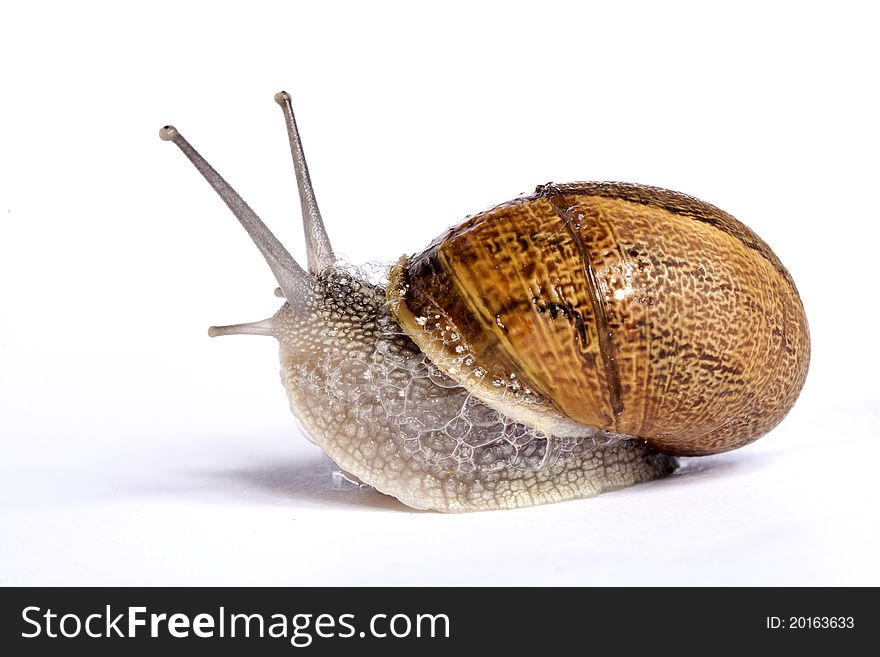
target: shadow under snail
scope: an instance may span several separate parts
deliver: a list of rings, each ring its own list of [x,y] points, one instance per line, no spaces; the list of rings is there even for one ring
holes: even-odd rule
[[[274,316],[260,322],[210,328],[209,335],[250,334],[273,336],[280,342],[281,375],[292,409],[308,436],[349,476],[416,508],[450,512],[510,508],[586,497],[670,474],[677,467],[676,455],[709,455],[747,445],[777,425],[793,405],[807,376],[810,342],[804,309],[790,274],[765,242],[731,215],[685,194],[637,184],[597,182],[539,185],[535,192],[471,216],[413,256],[401,258],[390,270],[385,288],[336,261],[315,198],[288,93],[275,95],[285,117],[301,204],[309,270],[303,270],[249,206],[171,125],[159,134],[179,147],[235,214],[269,264],[286,302]]]

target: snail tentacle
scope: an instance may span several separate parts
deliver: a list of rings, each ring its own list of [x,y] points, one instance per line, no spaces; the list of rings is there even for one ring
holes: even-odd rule
[[[265,224],[243,199],[226,181],[192,146],[173,126],[167,125],[160,130],[159,137],[165,141],[170,141],[177,145],[234,214],[251,238],[264,257],[288,301],[292,303],[304,301],[311,288],[311,277],[300,266]]]
[[[276,337],[276,329],[272,317],[259,321],[220,326],[209,326],[208,333],[210,337],[216,337],[228,335],[240,335],[238,334],[257,335]]]
[[[316,199],[294,114],[289,93],[284,90],[275,95],[275,100],[280,106],[284,114],[301,205],[303,224],[306,242],[308,269],[312,274],[316,274],[333,265],[336,260]]]

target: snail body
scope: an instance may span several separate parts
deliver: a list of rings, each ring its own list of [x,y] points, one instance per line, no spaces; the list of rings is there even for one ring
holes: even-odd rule
[[[415,508],[457,511],[508,508],[585,497],[667,475],[676,468],[676,455],[708,454],[743,446],[772,429],[791,408],[804,382],[809,359],[809,336],[803,308],[791,277],[767,245],[731,215],[689,196],[657,188],[621,183],[580,183],[539,186],[535,192],[473,216],[391,268],[387,286],[378,285],[337,263],[315,201],[289,97],[284,91],[275,97],[284,110],[302,205],[309,265],[304,271],[240,197],[170,125],[159,133],[179,146],[237,216],[267,260],[287,301],[270,320],[210,329],[211,335],[244,333],[274,336],[280,342],[281,379],[302,429],[349,475]]]
[[[388,308],[385,290],[340,269],[331,268],[316,277],[314,292],[305,310],[285,304],[266,327],[280,342],[281,376],[292,411],[309,437],[353,480],[366,483],[414,508],[459,511],[511,508],[584,497],[659,477],[675,470],[675,458],[658,453],[639,440],[630,440],[604,431],[582,428],[579,437],[554,437],[496,411],[434,365],[395,321]],[[506,390],[511,397],[519,393],[511,387]]]

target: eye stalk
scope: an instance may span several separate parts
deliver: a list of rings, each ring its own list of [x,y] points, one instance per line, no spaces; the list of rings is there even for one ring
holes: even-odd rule
[[[174,126],[167,125],[160,129],[159,135],[161,139],[173,142],[193,164],[233,213],[247,232],[264,257],[289,302],[294,303],[304,298],[310,288],[311,279],[308,273],[304,271],[259,217],[244,200],[225,180],[192,146],[179,132]]]
[[[336,261],[316,200],[294,114],[289,93],[282,91],[275,95],[275,100],[281,107],[284,115],[301,204],[302,218],[307,250],[308,272],[303,270],[281,243],[242,198],[172,125],[167,125],[160,129],[159,135],[162,140],[172,142],[178,146],[230,209],[248,233],[266,260],[280,286],[283,296],[294,305],[303,300],[311,288],[310,274],[316,274],[333,265]]]
[[[307,251],[308,269],[312,274],[316,274],[333,265],[336,260],[318,207],[293,110],[289,93],[284,90],[275,95],[274,99],[281,107],[284,115],[296,177],[298,191],[301,203],[302,215]]]

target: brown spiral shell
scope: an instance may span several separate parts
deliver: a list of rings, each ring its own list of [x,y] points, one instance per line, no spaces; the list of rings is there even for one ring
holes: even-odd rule
[[[465,345],[477,364],[469,371],[501,371],[511,374],[553,411],[581,425],[641,437],[663,452],[682,455],[708,454],[733,449],[753,441],[777,425],[793,405],[803,385],[811,353],[808,326],[801,300],[790,274],[765,242],[731,215],[690,196],[658,188],[622,183],[574,183],[539,186],[536,192],[477,214],[445,233],[422,252],[402,261],[393,269],[389,295],[396,320],[440,368],[449,371],[456,346]],[[464,383],[480,397],[483,384],[472,376]],[[425,322],[425,318],[442,316],[444,322]]]

